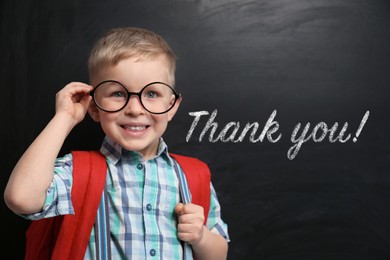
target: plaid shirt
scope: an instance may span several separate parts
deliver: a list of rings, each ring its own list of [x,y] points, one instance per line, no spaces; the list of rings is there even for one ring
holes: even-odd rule
[[[108,195],[109,216],[111,236],[112,259],[183,259],[183,250],[181,242],[177,236],[177,220],[174,211],[176,204],[180,202],[179,181],[174,169],[175,162],[169,155],[165,142],[161,139],[157,155],[153,159],[145,161],[139,153],[125,150],[106,137],[101,148],[101,152],[106,158],[108,165],[106,184]],[[66,214],[74,214],[70,196],[72,184],[72,157],[70,153],[57,159],[53,181],[47,192],[45,204],[42,212],[25,216],[32,220]],[[211,185],[210,211],[206,225],[212,232],[220,234],[229,241],[227,226],[220,217],[220,206],[213,186]],[[93,227],[84,259],[95,259],[95,231]]]

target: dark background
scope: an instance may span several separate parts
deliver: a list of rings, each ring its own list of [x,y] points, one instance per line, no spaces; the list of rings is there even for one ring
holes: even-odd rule
[[[55,93],[72,80],[87,82],[86,60],[93,43],[109,28],[123,26],[135,26],[148,28],[162,35],[170,44],[178,56],[177,87],[184,97],[180,110],[165,135],[171,151],[201,158],[210,165],[222,208],[223,219],[228,223],[231,240],[228,259],[390,259],[390,144],[389,140],[390,26],[390,2],[386,0],[292,0],[257,1],[239,0],[185,0],[145,1],[61,0],[57,1],[3,0],[1,4],[0,61],[1,103],[1,190],[3,191],[13,167],[23,152],[54,115]],[[186,143],[186,136],[193,120],[189,112],[204,110],[211,113],[216,108],[219,112],[215,120],[219,125],[217,133],[229,122],[240,122],[242,127],[248,122],[259,122],[258,136],[273,110],[278,110],[275,119],[280,125],[281,140],[275,143],[267,141],[252,143],[247,138],[241,143],[208,142],[209,133],[199,142],[199,135],[208,117],[202,117],[190,140]],[[346,121],[351,139],[344,143],[331,143],[326,137],[323,142],[306,141],[294,160],[287,159],[287,151],[292,146],[290,135],[296,124],[311,122],[311,128],[319,122],[324,122],[330,127],[337,121],[341,127]],[[1,254],[4,259],[22,259],[24,252],[24,232],[29,222],[13,214],[1,199]],[[100,128],[88,117],[84,122],[76,127],[67,140],[61,153],[66,153],[73,149],[99,149],[103,137]],[[356,143],[352,140],[366,110],[370,115]]]

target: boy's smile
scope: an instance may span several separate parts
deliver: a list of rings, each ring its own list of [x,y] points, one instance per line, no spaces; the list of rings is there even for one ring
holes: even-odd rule
[[[135,123],[132,123],[128,124],[124,124],[120,126],[125,130],[125,134],[129,134],[127,135],[132,136],[136,137],[140,136],[145,133],[150,126],[150,125],[139,124]]]
[[[177,110],[180,103],[180,99],[178,99],[174,107],[166,113],[162,114],[152,114],[145,110],[141,104],[138,96],[132,95],[127,104],[122,110],[113,113],[105,112],[97,108],[95,103],[91,102],[89,113],[94,120],[100,123],[105,134],[125,149],[140,152],[146,160],[154,157],[157,151],[160,138],[165,131],[168,123],[173,117]],[[127,87],[129,92],[139,92],[148,83],[157,81],[172,84],[168,63],[164,55],[143,59],[128,58],[120,61],[117,65],[103,69],[93,80],[92,85],[105,80],[115,80],[120,82]]]

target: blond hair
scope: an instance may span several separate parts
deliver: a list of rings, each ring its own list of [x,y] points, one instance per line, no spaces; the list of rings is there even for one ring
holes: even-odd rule
[[[145,29],[132,27],[125,27],[123,28],[118,28],[109,30],[106,35],[99,39],[92,49],[88,62],[89,77],[91,79],[100,72],[99,71],[110,66],[115,66],[120,61],[127,58],[136,58],[140,60],[146,59],[150,57],[155,57],[161,55],[165,55],[168,62],[171,81],[171,84],[174,84],[174,75],[176,67],[176,57],[175,55],[165,40],[159,35],[151,31]]]

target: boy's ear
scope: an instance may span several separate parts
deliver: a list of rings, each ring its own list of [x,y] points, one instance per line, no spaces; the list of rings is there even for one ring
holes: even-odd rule
[[[88,109],[88,112],[89,114],[95,122],[100,122],[99,110],[94,102],[92,102],[94,101],[90,102]]]
[[[174,106],[171,110],[167,112],[168,114],[168,121],[171,121],[176,113],[179,107],[182,100],[182,99],[181,95],[176,101],[175,105]]]

